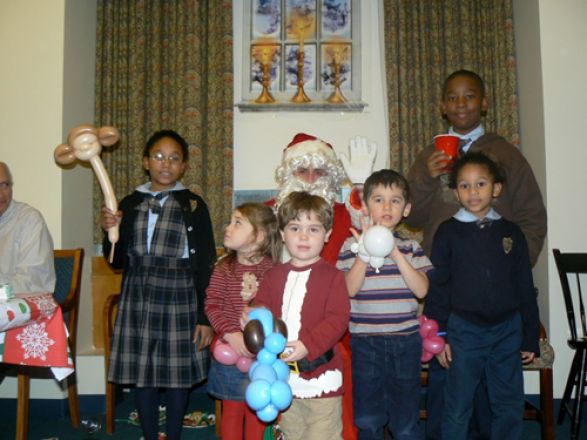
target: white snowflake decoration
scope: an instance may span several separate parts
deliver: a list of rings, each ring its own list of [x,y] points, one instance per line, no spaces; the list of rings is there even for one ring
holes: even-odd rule
[[[40,311],[41,318],[48,318],[52,316],[58,306],[51,294],[36,296],[30,298],[30,302],[35,303]]]
[[[48,337],[48,334],[45,329],[45,323],[39,324],[32,324],[24,328],[24,329],[16,338],[21,344],[24,354],[25,359],[33,358],[34,359],[39,358],[44,361],[46,361],[46,354],[49,350],[50,346],[55,344],[54,340]]]

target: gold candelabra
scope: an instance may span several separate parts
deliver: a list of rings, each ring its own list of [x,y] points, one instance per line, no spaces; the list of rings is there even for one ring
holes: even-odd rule
[[[309,16],[300,14],[295,17],[292,22],[292,30],[299,40],[299,47],[297,57],[297,92],[291,100],[291,102],[298,103],[306,103],[312,101],[306,94],[304,90],[304,66],[305,62],[304,41],[313,30],[313,19]]]
[[[332,62],[331,62],[333,73],[334,78],[333,79],[334,90],[327,100],[330,104],[338,104],[346,102],[347,100],[342,93],[340,87],[344,80],[341,76],[341,72],[342,62],[346,57],[346,51],[340,45],[336,45],[333,47],[327,49],[327,53],[332,56]]]
[[[271,77],[270,68],[277,48],[274,46],[263,45],[258,47],[254,52],[254,56],[260,63],[262,67],[262,92],[254,102],[263,104],[274,103],[276,99],[270,94],[269,88],[271,81]]]

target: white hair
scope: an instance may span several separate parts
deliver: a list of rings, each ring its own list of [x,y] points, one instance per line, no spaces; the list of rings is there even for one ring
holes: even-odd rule
[[[335,201],[341,184],[346,177],[344,169],[338,159],[328,159],[322,154],[314,153],[301,156],[294,157],[288,160],[283,161],[279,167],[275,170],[275,179],[280,190],[279,194],[277,195],[275,208],[277,208],[290,193],[296,191],[305,191],[311,194],[323,197],[331,206]],[[301,168],[311,168],[325,170],[326,175],[319,178],[314,183],[308,183],[296,177],[294,173]]]

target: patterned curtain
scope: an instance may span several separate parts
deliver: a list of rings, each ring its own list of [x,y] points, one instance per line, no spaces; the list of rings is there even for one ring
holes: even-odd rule
[[[187,187],[204,197],[210,209],[217,242],[221,243],[223,225],[229,219],[232,208],[233,162],[233,123],[232,1],[183,0],[167,1],[133,0],[129,1],[101,0],[98,4],[97,32],[95,110],[97,126],[112,125],[120,129],[122,138],[117,149],[104,149],[103,160],[112,180],[115,192],[119,200],[147,180],[142,165],[142,151],[147,139],[154,131],[165,128],[174,129],[186,139],[190,147],[189,166],[182,180]],[[103,202],[99,187],[95,185],[94,202],[96,220]],[[95,242],[101,243],[102,233],[97,224],[95,232]]]
[[[432,137],[447,130],[447,124],[442,118],[440,109],[441,89],[445,78],[452,72],[459,69],[467,69],[477,72],[485,81],[489,109],[483,123],[487,131],[497,132],[515,145],[519,143],[515,47],[514,40],[512,0],[384,0],[384,36],[390,135],[390,166],[406,174],[420,149],[432,142]]]

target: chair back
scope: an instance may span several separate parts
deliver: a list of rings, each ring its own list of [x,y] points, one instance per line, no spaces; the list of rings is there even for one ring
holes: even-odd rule
[[[582,293],[581,280],[587,280],[587,253],[563,253],[558,249],[553,249],[554,256],[559,275],[564,298],[565,305],[571,338],[570,341],[575,341],[587,337],[587,327],[585,309],[585,300]]]
[[[70,347],[74,360],[76,352],[76,342],[80,295],[82,267],[84,252],[83,248],[72,249],[54,250],[54,262],[56,277],[56,285],[54,293],[55,300],[60,304],[70,335]]]

